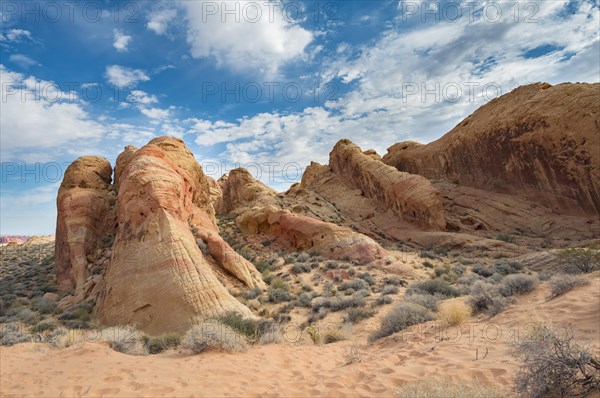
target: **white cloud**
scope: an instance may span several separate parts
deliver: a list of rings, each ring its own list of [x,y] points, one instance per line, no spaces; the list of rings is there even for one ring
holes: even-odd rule
[[[114,29],[113,32],[114,38],[113,47],[119,52],[124,52],[128,51],[128,46],[132,38],[132,36],[124,34],[123,32],[117,29]]]
[[[105,74],[108,81],[112,84],[118,87],[124,87],[136,84],[140,81],[146,81],[150,80],[147,74],[142,70],[138,69],[134,69],[122,66],[116,65],[111,65],[106,67],[106,72]]]
[[[157,108],[151,108],[149,109],[145,108],[141,108],[140,110],[142,114],[146,116],[151,119],[158,120],[166,119],[170,115],[170,111],[168,110]]]
[[[30,31],[21,29],[11,29],[7,31],[6,35],[6,39],[10,41],[19,41],[24,38],[31,39],[31,35]]]
[[[169,24],[177,15],[177,11],[174,9],[165,9],[156,11],[150,14],[148,23],[146,25],[148,29],[154,32],[159,35],[165,34],[168,28]]]
[[[31,58],[25,55],[21,54],[11,54],[9,57],[9,61],[26,69],[30,68],[28,67],[39,65],[38,62]]]
[[[252,71],[267,75],[274,76],[284,64],[303,55],[306,47],[313,39],[313,34],[298,25],[284,20],[279,2],[269,3],[279,6],[279,12],[275,6],[275,11],[265,3],[243,0],[230,3],[223,2],[187,1],[181,3],[187,14],[187,40],[191,47],[191,55],[195,58],[215,58],[218,67],[226,67],[236,71]],[[225,7],[237,10],[236,15],[225,14]],[[215,14],[206,11],[209,6],[218,8]]]
[[[146,105],[156,103],[158,102],[158,98],[154,95],[151,95],[141,90],[132,90],[128,96],[127,101],[134,103]]]
[[[13,158],[15,152],[21,148],[28,148],[28,153],[33,148],[58,148],[62,145],[73,142],[78,139],[97,139],[104,133],[104,128],[92,119],[84,109],[82,103],[74,94],[61,91],[55,83],[38,79],[32,76],[26,77],[22,74],[11,71],[0,65],[1,94],[2,98],[2,117],[0,121],[3,159]]]

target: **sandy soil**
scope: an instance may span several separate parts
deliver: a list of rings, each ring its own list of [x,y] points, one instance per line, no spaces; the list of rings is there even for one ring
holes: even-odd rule
[[[532,321],[573,322],[579,341],[587,342],[598,355],[600,351],[600,278],[595,277],[591,285],[580,287],[560,297],[548,301],[548,290],[543,286],[531,294],[520,298],[510,309],[490,320],[474,319],[470,323],[442,332],[438,324],[428,323],[369,345],[365,339],[378,323],[377,317],[366,321],[354,329],[354,340],[321,346],[285,344],[252,347],[248,352],[237,354],[214,352],[198,355],[176,352],[140,357],[130,356],[113,351],[103,343],[84,343],[60,350],[32,343],[0,348],[0,396],[70,397],[75,396],[111,397],[220,396],[395,396],[398,388],[404,384],[434,377],[458,382],[467,379],[504,388],[509,392],[513,374],[518,365],[508,352],[511,340],[524,335]],[[353,347],[358,351],[361,360],[348,364],[349,353]]]

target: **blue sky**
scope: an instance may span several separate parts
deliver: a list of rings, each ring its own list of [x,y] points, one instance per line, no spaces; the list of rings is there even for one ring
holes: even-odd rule
[[[375,148],[382,155],[391,144],[405,140],[428,142],[440,137],[480,105],[522,84],[534,82],[597,82],[600,78],[599,9],[596,0],[523,2],[397,1],[198,1],[159,1],[1,2],[2,27],[0,39],[2,188],[0,195],[0,234],[54,234],[56,214],[55,200],[62,170],[80,155],[100,155],[113,162],[125,145],[141,146],[155,136],[172,135],[184,139],[208,174],[216,178],[237,166],[246,166],[255,176],[281,191],[300,178],[303,168],[313,160],[326,164],[329,151],[340,138],[350,138],[364,149]]]

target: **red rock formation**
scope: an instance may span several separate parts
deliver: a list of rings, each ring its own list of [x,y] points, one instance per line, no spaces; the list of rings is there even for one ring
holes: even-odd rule
[[[330,154],[329,167],[313,164],[306,171],[301,184],[301,188],[318,191],[335,203],[339,202],[353,218],[358,217],[366,218],[376,211],[392,211],[397,217],[426,229],[444,230],[445,225],[442,196],[425,177],[399,171],[382,163],[373,152],[363,153],[360,148],[348,140],[340,140]]]
[[[197,245],[191,229],[197,223],[196,229],[214,230],[215,237],[209,239],[209,247],[214,246],[218,235],[215,228],[212,207],[209,203],[209,191],[208,182],[192,155],[181,140],[162,137],[132,153],[122,171],[117,202],[118,230],[112,249],[112,257],[105,276],[105,289],[102,294],[97,313],[102,324],[111,325],[136,323],[142,329],[150,333],[161,333],[165,331],[181,332],[200,320],[233,310],[250,317],[250,311],[228,293],[227,289],[220,283],[208,265]],[[258,273],[250,263],[253,273],[246,267],[249,263],[228,270],[250,286],[263,286]],[[234,273],[241,270],[246,271],[239,276]]]
[[[114,202],[114,193],[110,183],[112,171],[110,163],[105,159],[97,157],[81,157],[72,163],[65,172],[64,177],[58,192],[57,203],[58,213],[55,245],[57,281],[61,289],[68,291],[73,289],[81,290],[89,274],[87,269],[88,257],[94,254],[99,245],[101,238],[108,232],[114,229],[114,215],[111,211],[111,206]]]
[[[28,236],[7,235],[6,235],[4,236],[0,236],[0,244],[5,244],[12,243],[21,244],[27,241],[30,237]]]
[[[357,233],[349,228],[340,226],[314,218],[295,214],[284,208],[283,200],[279,200],[277,193],[260,182],[255,180],[246,169],[236,169],[231,172],[228,177],[222,180],[223,196],[219,202],[219,210],[225,214],[237,214],[236,222],[242,231],[249,235],[262,234],[273,237],[294,250],[303,251],[313,250],[318,251],[321,255],[334,259],[341,259],[346,257],[361,263],[367,263],[384,257],[388,254],[380,245],[367,236]]]
[[[521,195],[560,214],[583,215],[600,215],[600,100],[600,84],[562,84],[555,86],[539,83],[517,88],[510,93],[491,101],[477,110],[440,139],[426,145],[409,142],[398,143],[389,148],[382,161],[400,170],[422,175],[431,179],[446,179],[461,184],[492,191]]]

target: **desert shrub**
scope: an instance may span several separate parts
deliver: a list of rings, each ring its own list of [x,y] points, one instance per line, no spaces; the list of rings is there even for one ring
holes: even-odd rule
[[[508,262],[505,260],[501,260],[496,263],[491,269],[493,274],[497,273],[504,276],[521,272],[523,268],[522,264],[515,262]]]
[[[367,297],[371,295],[371,294],[370,290],[366,289],[363,289],[356,291],[354,294],[358,296],[365,297]]]
[[[24,330],[20,324],[15,322],[0,324],[0,345],[5,346],[10,346],[21,343],[28,342],[32,341],[32,336]]]
[[[247,260],[251,262],[253,261],[255,256],[246,248],[242,248],[238,250],[238,254],[240,255]]]
[[[154,336],[143,336],[142,341],[145,347],[149,354],[157,354],[167,350],[172,349],[178,347],[181,341],[181,337],[177,335],[171,334],[164,334],[166,335]]]
[[[95,331],[95,339],[107,342],[109,347],[116,351],[131,355],[141,355],[145,354],[141,333],[133,326],[118,326],[112,327]]]
[[[316,325],[312,324],[307,327],[306,330],[307,333],[315,345],[316,344],[320,344],[322,340],[322,337]]]
[[[422,306],[432,311],[437,311],[438,309],[439,302],[442,297],[438,295],[422,294],[410,294],[405,296],[405,300]]]
[[[286,289],[270,287],[268,291],[268,298],[270,302],[278,303],[283,302],[290,301],[293,299]]]
[[[373,277],[370,273],[365,272],[357,274],[357,277],[367,282],[371,286],[375,284],[375,281]]]
[[[471,310],[470,306],[462,302],[458,301],[452,301],[450,302],[445,302],[441,304],[438,316],[444,325],[451,326],[455,326],[459,325],[463,323],[469,318],[471,314]]]
[[[590,284],[590,281],[585,277],[580,275],[558,274],[549,279],[549,283],[551,291],[551,297],[555,297],[565,293],[579,286],[586,285]]]
[[[353,323],[357,323],[365,319],[367,319],[375,315],[375,311],[369,309],[363,308],[349,308],[347,310],[346,321]]]
[[[39,315],[31,310],[27,308],[26,308],[17,313],[17,317],[19,320],[28,325],[32,325],[37,323],[39,320]]]
[[[392,277],[384,277],[383,282],[388,285],[401,286],[406,286],[407,282],[404,280],[400,278],[395,276],[390,276]]]
[[[362,307],[366,305],[364,298],[361,296],[355,294],[349,297],[341,297],[337,296],[332,298],[330,302],[330,309],[333,311],[338,311],[350,308]]]
[[[303,307],[310,307],[311,305],[312,295],[308,293],[304,292],[298,296],[297,302],[298,306]]]
[[[344,333],[340,328],[329,328],[323,333],[322,338],[322,342],[325,344],[329,344],[334,343],[340,341],[346,340],[347,338]]]
[[[424,250],[426,251],[421,251],[420,256],[420,257],[430,259],[436,259],[437,257],[434,253]]]
[[[380,328],[372,334],[369,338],[370,341],[374,341],[383,337],[385,337],[414,325],[426,322],[435,319],[427,308],[408,302],[400,302],[395,306],[381,319]]]
[[[495,270],[490,267],[488,267],[481,265],[474,265],[471,270],[472,272],[485,278],[489,277],[494,274]]]
[[[325,263],[325,269],[326,269],[330,270],[335,269],[339,267],[339,264],[337,262],[331,261],[329,261]]]
[[[514,236],[508,233],[499,233],[496,238],[499,240],[509,243],[513,242],[514,240]]]
[[[272,268],[270,263],[264,260],[263,260],[256,262],[255,266],[260,273],[264,273],[267,272],[272,271]]]
[[[248,344],[243,336],[232,329],[228,326],[213,320],[204,322],[198,325],[193,326],[185,335],[181,343],[182,347],[191,351],[196,354],[200,353],[212,348],[219,350],[237,352],[244,351],[248,348]]]
[[[581,248],[572,248],[570,249],[565,249],[558,253],[558,257],[559,263],[564,272],[573,274],[580,273],[589,273],[600,269],[600,251],[596,250]]]
[[[472,287],[467,301],[474,313],[485,313],[491,316],[493,316],[505,310],[511,304],[511,299],[503,296],[498,287],[487,282],[481,281],[477,281]]]
[[[259,288],[254,288],[243,292],[243,297],[248,300],[249,300],[255,299],[262,295],[262,290]]]
[[[381,306],[383,305],[392,303],[392,298],[388,296],[382,296],[380,297],[379,297],[373,301],[373,306]]]
[[[49,322],[41,322],[36,325],[30,328],[31,333],[42,333],[47,331],[51,331],[55,329],[56,329],[57,325],[53,323]]]
[[[283,343],[285,340],[284,336],[279,328],[279,327],[272,325],[267,329],[262,331],[258,341],[260,345],[275,344]]]
[[[245,318],[239,313],[234,312],[230,311],[219,317],[215,320],[229,327],[235,331],[241,334],[251,341],[256,341],[259,331],[259,321],[249,318]]]
[[[316,297],[311,301],[311,305],[313,312],[317,312],[322,308],[330,308],[331,306],[331,300],[330,298],[322,297]]]
[[[55,313],[57,309],[57,305],[54,303],[45,299],[41,298],[39,298],[32,303],[32,309],[36,310],[41,314],[50,314]]]
[[[385,295],[396,294],[400,291],[399,290],[396,286],[392,285],[385,285],[382,290],[381,293],[381,295]]]
[[[292,266],[291,271],[296,274],[305,273],[307,273],[311,271],[311,267],[309,264],[303,263],[297,263]]]
[[[354,289],[355,291],[365,289],[370,289],[370,284],[366,281],[364,279],[358,278],[351,281],[345,282],[341,284],[338,288],[338,290],[343,291],[350,289]]]
[[[434,268],[434,266],[431,262],[427,261],[425,261],[421,264],[426,268]]]
[[[465,380],[457,383],[448,382],[434,379],[429,379],[422,381],[404,385],[398,389],[398,398],[462,398],[466,397],[489,398],[503,398],[507,396],[506,392],[498,389],[496,387],[484,385],[477,382]]]
[[[307,262],[310,258],[310,254],[308,253],[302,252],[304,253],[300,253],[297,257],[297,261],[300,262]]]
[[[523,340],[515,344],[512,351],[513,355],[522,361],[522,365],[515,378],[515,390],[518,394],[529,397],[536,397],[556,396],[565,397],[586,396],[591,393],[600,391],[600,358],[595,357],[585,348],[576,343],[571,325],[556,330],[542,324],[536,324]]]
[[[516,295],[520,295],[528,293],[534,290],[537,285],[537,278],[531,275],[523,274],[512,274],[505,277],[502,281],[500,288],[500,292],[506,297]]]
[[[289,289],[289,287],[287,284],[283,279],[279,278],[273,278],[275,279],[271,280],[270,286],[273,288],[278,289],[282,289],[286,291],[290,290]]]
[[[432,279],[425,281],[416,283],[410,286],[407,291],[407,294],[422,294],[439,295],[446,298],[457,297],[460,293],[447,282],[439,279]]]

